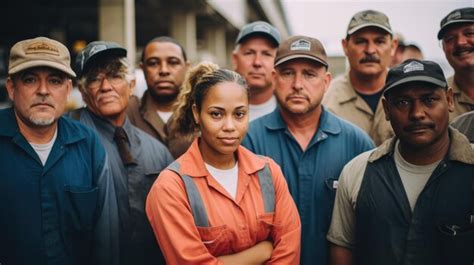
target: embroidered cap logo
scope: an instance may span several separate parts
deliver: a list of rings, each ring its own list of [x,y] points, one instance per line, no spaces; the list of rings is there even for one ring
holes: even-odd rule
[[[300,39],[294,42],[290,45],[290,50],[293,51],[299,51],[297,50],[304,51],[310,51],[311,49],[311,44],[309,41],[302,39]]]
[[[25,53],[28,54],[41,53],[45,53],[57,56],[59,56],[59,48],[51,44],[41,41],[39,42],[35,42],[29,45],[26,49]]]
[[[414,71],[424,71],[424,65],[418,62],[414,61],[408,64],[403,67],[403,71],[404,73],[408,73]]]

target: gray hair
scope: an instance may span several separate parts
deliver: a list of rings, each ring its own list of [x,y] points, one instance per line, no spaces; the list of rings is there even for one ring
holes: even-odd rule
[[[127,57],[106,57],[104,58],[99,58],[93,66],[89,67],[89,70],[82,75],[82,77],[77,80],[78,86],[80,90],[86,89],[87,84],[87,80],[91,75],[95,75],[99,72],[105,71],[110,72],[116,71],[120,73],[124,73],[128,84],[133,80],[135,80],[135,76],[133,72],[133,68],[130,63]]]

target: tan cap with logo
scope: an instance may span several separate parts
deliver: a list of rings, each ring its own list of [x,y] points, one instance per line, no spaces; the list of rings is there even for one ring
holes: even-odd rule
[[[304,58],[312,60],[322,64],[327,67],[328,65],[327,60],[327,56],[324,48],[321,42],[314,38],[303,36],[292,36],[280,44],[276,56],[274,65],[275,67],[287,61],[294,59],[300,58]]]
[[[45,37],[38,37],[33,39],[29,39],[18,42],[11,48],[10,53],[8,75],[14,74],[29,68],[43,66],[54,68],[59,70],[67,74],[72,77],[76,76],[70,65],[70,54],[67,48],[59,42]]]
[[[377,27],[382,29],[391,34],[393,34],[389,21],[388,17],[383,13],[378,11],[372,10],[365,10],[355,14],[351,19],[349,23],[347,31],[347,35],[350,35],[357,31],[366,27]]]

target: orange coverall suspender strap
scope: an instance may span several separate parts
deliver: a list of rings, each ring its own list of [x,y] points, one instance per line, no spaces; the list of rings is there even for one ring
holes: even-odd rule
[[[191,177],[187,175],[182,175],[180,172],[180,166],[179,162],[175,161],[169,165],[167,169],[172,171],[182,178],[184,183],[188,199],[192,212],[194,219],[195,225],[199,227],[209,227],[208,217],[203,201],[196,185]],[[262,195],[264,206],[265,213],[271,213],[275,211],[275,191],[272,177],[270,169],[268,163],[265,163],[264,168],[258,171],[258,175],[261,188]]]

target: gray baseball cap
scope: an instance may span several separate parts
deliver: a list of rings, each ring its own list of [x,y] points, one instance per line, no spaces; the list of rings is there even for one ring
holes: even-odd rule
[[[263,21],[256,21],[251,23],[250,23],[243,26],[236,39],[235,43],[238,44],[240,43],[251,36],[255,35],[259,35],[264,36],[271,40],[277,45],[274,46],[279,46],[281,39],[281,37],[279,32],[275,27],[268,23]]]
[[[372,10],[365,10],[357,13],[352,17],[349,23],[347,30],[347,34],[348,36],[361,29],[368,27],[376,27],[384,30],[393,36],[393,33],[389,21],[388,17],[383,13],[378,11]]]
[[[454,10],[441,20],[440,25],[440,29],[437,36],[440,41],[444,36],[446,32],[448,26],[449,26],[456,23],[474,23],[474,8],[472,7],[465,7],[467,8],[462,8]]]
[[[87,71],[92,62],[100,56],[108,55],[112,56],[123,57],[127,57],[127,50],[118,44],[114,42],[99,41],[95,41],[90,43],[77,55],[75,63],[75,70],[78,77],[81,77],[83,73]]]

